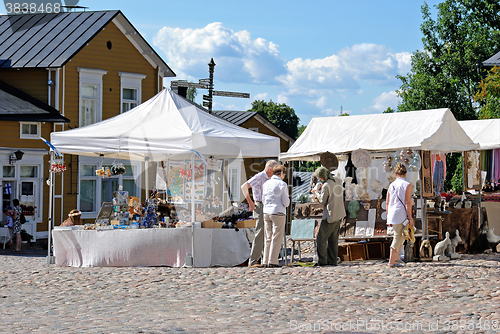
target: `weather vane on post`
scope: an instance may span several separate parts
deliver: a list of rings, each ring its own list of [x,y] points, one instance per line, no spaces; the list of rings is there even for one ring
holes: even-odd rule
[[[181,80],[171,81],[171,88],[176,87],[179,94],[185,97],[186,93],[186,89],[190,87],[195,88],[208,89],[208,95],[203,95],[203,106],[207,108],[209,113],[212,114],[212,105],[213,96],[233,97],[244,98],[250,98],[250,94],[246,93],[219,91],[213,90],[214,86],[213,79],[214,69],[216,65],[212,57],[210,63],[208,63],[209,69],[209,78],[205,79],[199,79],[199,83],[192,83],[185,80]],[[182,87],[183,89],[178,89]]]

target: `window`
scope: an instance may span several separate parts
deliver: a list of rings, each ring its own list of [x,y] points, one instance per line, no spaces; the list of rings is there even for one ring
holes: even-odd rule
[[[142,99],[141,94],[142,81],[146,76],[146,75],[134,73],[118,72],[121,79],[121,113],[131,110],[140,104]]]
[[[98,107],[99,103],[99,97],[98,93],[99,85],[93,84],[82,84],[81,88],[81,105],[80,116],[81,120],[80,122],[80,126],[84,126],[96,123],[99,117],[98,113],[99,109]]]
[[[79,192],[80,204],[79,202],[80,211],[85,212],[96,212],[96,207],[97,197],[96,199],[97,192],[96,183],[97,185],[96,166],[94,165],[81,165],[80,172],[80,188]]]
[[[15,166],[3,166],[3,178],[14,178],[15,176]]]
[[[259,128],[257,127],[249,127],[248,129],[255,132],[259,132]]]
[[[139,104],[138,101],[138,89],[128,88],[123,88],[122,93],[122,112],[125,112],[130,110],[134,108]]]
[[[240,189],[241,183],[240,184],[241,174],[241,168],[243,160],[241,159],[236,159],[228,165],[227,171],[228,175],[228,193],[229,201],[240,201],[240,193],[241,193]]]
[[[79,120],[80,126],[84,126],[96,123],[102,120],[102,85],[103,81],[102,79],[103,75],[107,74],[107,71],[95,69],[78,68],[79,74],[80,99],[79,104],[80,115]]]
[[[23,139],[38,139],[40,136],[40,123],[36,122],[21,122],[20,125],[20,138]]]
[[[101,206],[102,202],[112,202],[113,192],[117,190],[121,184],[124,190],[129,192],[129,196],[140,196],[140,181],[135,179],[140,173],[140,162],[134,163],[127,161],[127,164],[122,164],[125,168],[125,174],[102,178],[96,175],[96,170],[102,168],[110,167],[116,163],[122,163],[121,160],[104,159],[101,166],[101,158],[82,157],[80,161],[79,186],[79,210],[82,211],[82,218],[87,219],[95,218]]]
[[[20,166],[20,176],[23,178],[37,178],[38,176],[38,166]]]

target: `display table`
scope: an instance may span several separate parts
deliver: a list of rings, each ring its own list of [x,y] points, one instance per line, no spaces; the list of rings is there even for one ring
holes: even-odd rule
[[[5,245],[10,239],[10,234],[8,228],[9,227],[0,227],[0,242],[4,243],[3,244],[3,249],[5,249]]]
[[[181,267],[185,265],[186,256],[192,253],[192,228],[171,228],[159,229],[96,230],[53,230],[52,234],[53,238],[55,261],[56,265],[79,267],[132,266],[164,266]],[[194,228],[194,267],[223,266],[235,266],[243,263],[249,258],[251,250],[245,229],[236,230],[232,229],[212,229]]]

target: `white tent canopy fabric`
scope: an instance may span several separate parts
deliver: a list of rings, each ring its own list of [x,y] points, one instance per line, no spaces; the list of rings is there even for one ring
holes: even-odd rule
[[[481,150],[488,150],[500,148],[500,119],[483,119],[485,120],[480,120],[460,121],[458,122],[470,138],[475,142],[479,144]]]
[[[448,108],[396,113],[333,117],[313,118],[303,133],[286,153],[280,154],[280,160],[284,161],[299,160],[306,161],[319,160],[319,154],[327,151],[336,154],[346,153],[359,149],[378,152],[395,150],[405,147],[440,152],[459,152],[480,148],[466,134],[449,109]]]
[[[51,142],[60,152],[69,154],[93,156],[140,161],[160,161],[174,155],[189,153],[195,151],[207,156],[214,156],[218,158],[255,157],[278,157],[280,150],[280,143],[279,138],[257,133],[237,126],[215,116],[209,114],[203,109],[186,100],[168,89],[164,89],[149,100],[127,112],[95,124],[72,130],[51,133]]]

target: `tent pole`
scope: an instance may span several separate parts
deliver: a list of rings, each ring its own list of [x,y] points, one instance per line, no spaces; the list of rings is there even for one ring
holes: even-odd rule
[[[149,179],[148,172],[148,160],[150,160],[146,157],[144,162],[145,180],[145,194],[146,198],[145,200],[146,202],[149,198],[148,189],[149,191],[148,185]]]
[[[49,200],[48,223],[48,246],[47,265],[55,263],[54,262],[54,258],[51,254],[51,237],[53,217],[53,173],[51,169],[49,169]],[[49,163],[51,167],[54,162],[54,154],[55,154],[51,149],[50,154],[50,156]]]
[[[194,185],[195,177],[195,168],[194,164],[195,160],[194,157],[194,153],[192,153],[191,156],[192,178],[191,176],[191,219],[192,227],[191,225],[192,231],[192,267],[194,267],[195,254],[194,253],[194,227],[196,219],[195,210],[195,203],[194,199],[195,193]]]

